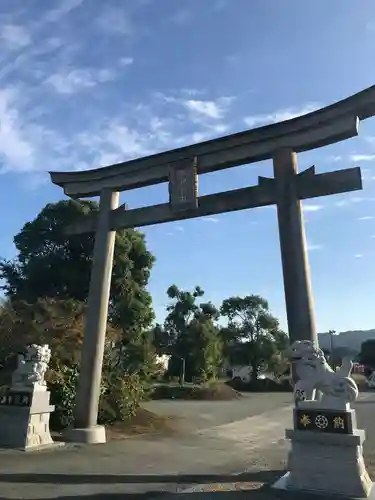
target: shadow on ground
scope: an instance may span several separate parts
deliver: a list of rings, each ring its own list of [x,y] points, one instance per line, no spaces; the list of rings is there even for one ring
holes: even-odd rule
[[[14,483],[65,484],[90,484],[94,483],[107,484],[121,484],[149,483],[153,485],[171,483],[189,485],[197,484],[187,490],[183,488],[175,493],[169,491],[151,490],[140,493],[131,492],[127,493],[97,493],[85,495],[55,496],[44,500],[118,500],[122,499],[129,500],[152,500],[162,498],[168,500],[174,500],[183,496],[184,498],[188,495],[191,500],[237,500],[247,500],[250,496],[252,500],[332,500],[332,497],[298,492],[288,492],[272,489],[271,485],[284,474],[284,470],[246,472],[236,475],[204,474],[184,475],[113,475],[87,474],[83,475],[65,474],[0,474],[0,488],[2,482]],[[0,500],[9,500],[8,498],[0,496]]]
[[[265,471],[247,472],[237,475],[203,474],[187,474],[147,475],[95,474],[86,474],[82,475],[68,474],[19,473],[9,474],[0,473],[0,482],[10,483],[21,484],[19,483],[40,484],[125,484],[148,483],[157,484],[161,483],[194,484],[229,483],[247,481],[245,482],[267,483],[275,480],[286,472],[282,470],[275,470],[271,471],[263,470]]]
[[[188,493],[190,500],[224,500],[243,500],[251,498],[251,500],[332,500],[332,496],[328,497],[320,495],[316,495],[285,492],[270,490],[267,486],[260,489],[254,490],[239,489],[230,491],[219,491],[192,493]],[[112,494],[99,494],[80,496],[64,496],[45,498],[44,496],[42,500],[76,500],[80,499],[89,500],[151,500],[158,500],[162,498],[166,500],[175,500],[180,499],[182,495],[185,499],[186,493],[175,494],[156,492],[133,494],[116,493]],[[10,498],[0,497],[0,500],[10,500]]]

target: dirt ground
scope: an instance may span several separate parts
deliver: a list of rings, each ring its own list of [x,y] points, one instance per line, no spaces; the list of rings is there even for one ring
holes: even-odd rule
[[[174,496],[183,492],[189,493],[194,497],[222,496],[228,499],[234,496],[251,497],[255,500],[272,500],[278,498],[297,499],[295,495],[279,493],[269,489],[269,485],[284,474],[288,444],[283,438],[285,428],[291,425],[291,407],[283,394],[253,394],[231,402],[168,401],[165,405],[160,401],[151,402],[152,412],[158,409],[160,417],[170,414],[181,420],[181,430],[172,436],[160,435],[140,435],[126,439],[115,439],[103,445],[85,446],[67,446],[59,450],[27,453],[0,451],[0,500],[22,498],[31,500],[42,499],[71,499],[82,498],[86,500],[135,498],[141,496],[151,499],[161,496]],[[364,448],[366,463],[371,474],[375,479],[375,394],[363,394],[357,405],[358,426],[366,428],[367,438]],[[299,499],[306,500],[312,496],[298,495]]]
[[[146,409],[158,415],[167,416],[173,416],[180,424],[181,429],[185,428],[191,430],[227,424],[236,421],[268,412],[275,411],[275,417],[280,409],[292,404],[292,395],[288,393],[243,393],[241,398],[234,401],[188,401],[178,400],[174,401],[166,400],[156,400],[145,403],[142,406]]]

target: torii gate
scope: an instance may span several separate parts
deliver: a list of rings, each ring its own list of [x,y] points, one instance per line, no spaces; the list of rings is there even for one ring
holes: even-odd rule
[[[297,153],[332,144],[358,135],[359,121],[375,115],[375,85],[344,100],[301,117],[177,149],[93,170],[72,172],[51,172],[51,181],[64,189],[65,194],[73,198],[100,196],[100,213],[86,216],[67,229],[69,235],[95,231],[95,242],[80,372],[75,413],[75,427],[66,438],[74,441],[92,443],[106,441],[104,427],[97,425],[98,406],[115,237],[116,229],[138,227],[276,204],[277,212],[289,335],[291,341],[302,339],[317,341],[305,232],[300,200],[363,189],[359,167],[316,175],[314,166],[298,174]],[[210,195],[198,197],[197,180],[198,175],[268,159],[273,159],[274,179],[259,177],[258,185]],[[119,207],[119,192],[160,183],[169,181],[169,203],[129,210],[125,210],[125,205]]]

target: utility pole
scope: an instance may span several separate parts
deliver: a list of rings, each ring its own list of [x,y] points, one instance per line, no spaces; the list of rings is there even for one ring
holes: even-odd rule
[[[180,386],[183,386],[185,382],[185,378],[186,364],[186,360],[185,358],[181,358],[180,378],[179,381]]]
[[[334,349],[334,334],[337,332],[334,330],[329,330],[328,334],[330,335],[330,361],[332,369],[335,371],[336,369],[334,361],[333,353]]]

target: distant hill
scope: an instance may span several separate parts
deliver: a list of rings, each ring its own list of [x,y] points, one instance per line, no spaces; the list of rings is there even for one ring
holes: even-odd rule
[[[344,348],[356,353],[360,353],[361,345],[364,341],[371,339],[375,339],[375,329],[370,330],[347,331],[337,334],[333,334],[333,345],[335,349],[340,348]],[[329,333],[318,333],[319,345],[321,348],[330,350],[331,346],[331,337]]]

